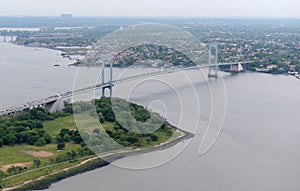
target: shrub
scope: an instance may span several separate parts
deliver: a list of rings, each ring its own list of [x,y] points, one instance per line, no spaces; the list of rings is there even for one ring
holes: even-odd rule
[[[63,136],[63,140],[66,142],[70,142],[71,140],[71,139],[70,135],[66,134]]]
[[[62,143],[58,143],[57,146],[57,150],[63,150],[65,147],[65,143],[61,142]]]
[[[41,160],[40,159],[37,159],[33,160],[34,164],[37,168],[39,168],[41,164]]]
[[[39,138],[36,143],[36,147],[37,146],[41,147],[46,145],[46,140],[43,138]]]

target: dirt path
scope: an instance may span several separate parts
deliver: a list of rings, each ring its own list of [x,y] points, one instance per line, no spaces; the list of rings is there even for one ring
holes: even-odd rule
[[[3,191],[9,191],[20,187],[33,182],[36,181],[40,180],[48,176],[56,174],[63,171],[67,171],[73,168],[75,168],[85,164],[96,159],[101,158],[107,161],[113,161],[118,159],[121,158],[133,155],[142,154],[153,151],[165,149],[169,148],[182,141],[183,140],[192,138],[194,135],[190,133],[185,131],[179,130],[175,128],[177,132],[180,132],[180,136],[178,137],[174,140],[170,140],[166,142],[151,148],[130,150],[125,150],[114,153],[109,153],[99,156],[93,157],[83,161],[76,165],[71,167],[65,168],[59,171],[54,172],[44,176],[42,176],[36,179],[27,181],[19,185],[13,186],[15,187],[5,188],[1,190]]]
[[[30,155],[34,157],[41,158],[46,158],[54,156],[53,153],[48,152],[44,151],[20,151],[23,153]]]
[[[34,164],[32,163],[34,162],[27,162],[25,163],[18,163],[5,165],[1,167],[2,172],[3,171],[7,171],[10,167],[14,166],[15,167],[19,166],[20,167],[24,167],[22,168],[27,167],[28,167]]]
[[[25,181],[25,182],[19,185],[15,185],[17,186],[2,189],[1,191],[9,191],[17,188],[21,188],[20,187],[33,182],[36,181],[40,180],[48,176],[56,174],[62,171],[66,171],[70,169],[75,168],[82,165],[87,163],[93,160],[95,160],[99,158],[100,157],[92,157],[94,158],[90,158],[86,160],[85,160],[78,164],[74,166],[63,169],[57,172],[54,172],[47,175],[42,176],[36,179],[32,180]]]

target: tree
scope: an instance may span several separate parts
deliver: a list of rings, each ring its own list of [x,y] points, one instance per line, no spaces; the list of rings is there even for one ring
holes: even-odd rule
[[[3,139],[0,139],[0,147],[2,147],[4,143]]]
[[[72,158],[76,158],[77,154],[76,151],[72,150],[71,153]]]
[[[16,169],[16,173],[20,173],[25,169],[23,167],[17,166],[14,168]]]
[[[55,163],[60,163],[68,160],[68,156],[65,154],[61,154],[57,156],[55,160],[57,162]]]
[[[81,148],[85,148],[83,147],[87,146],[85,142],[81,142],[80,144]]]
[[[76,144],[80,144],[83,140],[79,132],[80,131],[73,131],[72,137],[71,138]]]
[[[90,116],[93,117],[97,117],[97,112],[93,110],[90,112]]]
[[[37,168],[39,168],[41,164],[41,160],[40,159],[37,159],[33,160],[34,164]]]
[[[12,166],[11,167],[7,169],[7,173],[9,173],[9,175],[13,175],[15,172],[15,168],[16,167]]]
[[[73,112],[76,114],[78,114],[82,112],[82,110],[80,106],[79,105],[75,105],[74,107],[73,105]]]
[[[148,144],[152,141],[150,137],[148,137],[147,136],[146,141]]]
[[[21,137],[21,141],[19,142],[27,143],[32,145],[36,142],[39,137],[38,133],[36,131],[32,130],[26,130],[28,131],[24,131],[20,133]]]
[[[29,137],[27,142],[29,143],[27,144],[34,145],[40,137],[39,135],[37,135]]]
[[[150,134],[149,137],[150,137],[152,141],[158,141],[158,136],[153,134]]]
[[[81,157],[85,156],[84,155],[84,149],[83,148],[79,148],[78,151],[78,155]]]
[[[1,138],[7,134],[7,132],[3,129],[0,127],[0,138]]]
[[[63,150],[65,147],[65,143],[61,142],[62,143],[58,143],[57,146],[57,150]]]
[[[0,170],[0,179],[3,178],[5,178],[7,176],[4,172]]]
[[[100,123],[104,123],[105,121],[104,117],[101,111],[100,113],[99,111],[98,116]]]
[[[97,128],[93,130],[93,133],[97,135],[101,134],[100,133],[100,129],[98,128]]]
[[[70,135],[66,134],[63,136],[63,140],[66,142],[70,142],[71,140],[71,139]]]
[[[45,138],[46,144],[50,144],[52,141],[52,137],[47,133],[46,132],[43,136],[44,140]]]
[[[88,147],[86,146],[82,149],[84,149],[85,154],[90,155],[94,154],[93,151]]]
[[[63,138],[59,135],[57,135],[56,138],[56,142],[58,143],[62,143],[63,142]]]
[[[65,106],[65,110],[64,110],[66,113],[73,114],[73,109],[71,104],[69,104]]]
[[[14,145],[16,143],[17,139],[17,137],[12,134],[9,134],[7,138],[9,146],[10,145]]]
[[[29,112],[31,116],[30,118],[34,120],[47,120],[49,117],[49,113],[46,109],[42,108],[35,108],[37,109],[33,109],[29,111]]]
[[[49,161],[52,165],[55,161],[56,160],[52,157],[51,158],[50,156]]]
[[[68,134],[69,136],[72,132],[68,129],[66,128],[62,128],[60,131],[59,135],[62,137],[64,137],[64,135]]]
[[[71,152],[67,152],[66,154],[68,157],[70,159],[74,161],[75,161],[75,160],[77,156],[77,155],[76,151],[72,150]]]
[[[41,147],[46,145],[46,140],[43,138],[39,138],[36,143],[36,147],[37,146]]]

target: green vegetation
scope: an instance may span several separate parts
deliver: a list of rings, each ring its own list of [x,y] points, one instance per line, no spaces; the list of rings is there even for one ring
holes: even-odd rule
[[[179,135],[157,114],[151,113],[142,106],[119,99],[112,100],[107,98],[88,102],[78,102],[73,105],[67,104],[64,112],[56,113],[52,114],[41,108],[37,108],[27,111],[21,112],[14,116],[1,117],[0,136],[3,141],[2,149],[0,147],[0,179],[3,187],[9,187],[47,175],[51,174],[55,172],[59,172],[63,169],[78,165],[89,157],[94,156],[94,153],[100,154],[110,152],[116,152],[121,149],[145,148],[154,146],[167,141]],[[115,112],[127,107],[128,105],[128,111]],[[93,122],[94,119],[101,123],[100,127]],[[76,122],[82,125],[83,129],[76,127]],[[149,133],[141,133],[145,131],[149,129]],[[96,105],[96,112],[92,110]],[[60,178],[66,176],[61,174]],[[73,111],[77,114],[72,115]],[[133,118],[135,123],[131,122]],[[92,166],[96,166],[93,162]],[[84,143],[82,137],[84,137]]]
[[[22,186],[19,188],[13,189],[13,191],[24,191],[36,189],[40,189],[39,190],[48,188],[51,184],[51,183],[59,181],[68,177],[83,173],[100,167],[107,165],[108,163],[100,159],[97,159],[89,161],[87,163],[80,165],[77,164],[81,164],[79,162],[75,163],[72,164],[74,165],[79,165],[65,171],[62,171],[56,174],[52,174],[41,179]],[[64,169],[69,163],[65,164],[61,165],[61,169]],[[52,171],[53,171],[50,167],[50,169],[44,170],[49,173],[48,174]],[[39,177],[41,176],[37,176],[35,177]]]
[[[59,113],[51,114],[46,110],[42,108],[36,108],[28,111],[24,111],[19,113],[15,116],[4,117],[0,118],[0,146],[7,145],[19,145],[26,144],[40,146],[44,146],[51,143],[53,141],[50,135],[45,130],[43,124],[44,121],[51,120],[64,116],[71,115],[71,113]]]
[[[118,54],[114,56],[114,67],[126,67],[131,66],[137,62],[141,61],[144,66],[151,67],[152,65],[150,62],[142,62],[146,60],[164,60],[155,67],[160,67],[167,66],[165,67],[176,66],[195,66],[194,62],[184,54],[174,49],[165,46],[149,44],[141,45],[136,47],[132,47],[123,51]],[[86,59],[81,62],[81,64],[86,65],[95,65],[95,63],[101,63],[97,60],[100,59],[97,55],[89,55]]]
[[[143,107],[133,103],[129,103],[124,100],[115,98],[112,103],[110,99],[94,100],[97,113],[89,112],[85,112],[85,110],[81,108],[83,112],[78,117],[77,122],[81,124],[80,133],[91,150],[95,153],[100,153],[119,149],[130,148],[147,148],[168,141],[176,131],[168,125],[167,125],[163,118],[157,114],[151,113]],[[99,127],[99,126],[87,123],[85,121],[91,122],[96,114],[99,116],[104,117],[97,120],[104,121],[103,125]]]

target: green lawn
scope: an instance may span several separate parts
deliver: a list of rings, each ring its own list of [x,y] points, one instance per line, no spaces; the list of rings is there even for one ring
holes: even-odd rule
[[[6,146],[0,149],[0,167],[4,166],[5,165],[19,163],[31,162],[36,158],[28,154],[23,153],[22,151],[44,151],[49,152],[56,156],[61,153],[63,153],[73,150],[71,149],[75,150],[80,146],[76,144],[70,143],[66,143],[66,147],[64,151],[57,151],[56,144],[50,144],[43,147],[32,146],[30,145],[26,145],[18,146],[20,145],[12,146]],[[43,159],[45,163],[48,163],[48,159]]]
[[[76,128],[76,124],[73,115],[65,117],[56,119],[52,121],[50,121],[44,122],[44,127],[47,133],[53,137],[60,133],[60,129],[65,128],[72,130],[75,130]]]
[[[96,128],[101,128],[101,126],[106,129],[112,129],[114,125],[114,123],[112,123],[106,122],[100,125],[97,118],[93,117],[92,118],[88,112],[77,115],[76,114],[77,123],[76,123],[73,115],[56,119],[52,121],[50,121],[44,122],[44,127],[46,131],[50,136],[55,137],[59,134],[62,128],[66,128],[71,130],[75,130],[77,129],[77,125],[81,128],[79,129],[91,130],[91,131],[95,129]]]
[[[70,143],[66,143],[66,148],[62,151],[57,151],[57,145],[55,142],[55,137],[59,134],[61,129],[64,128],[72,130],[76,130],[78,124],[82,128],[89,132],[93,132],[94,129],[103,127],[104,129],[114,131],[115,123],[106,122],[100,126],[98,119],[89,115],[89,113],[85,113],[74,117],[79,119],[76,124],[75,120],[73,115],[56,119],[52,121],[48,121],[44,122],[44,128],[47,133],[53,138],[53,143],[42,147],[33,146],[29,145],[25,145],[5,146],[0,149],[0,168],[6,165],[10,165],[18,163],[25,163],[32,162],[36,159],[33,155],[26,154],[22,151],[45,151],[53,154],[54,159],[58,155],[64,153],[74,150],[76,151],[81,146],[78,144]],[[4,186],[12,186],[23,182],[29,180],[54,172],[58,171],[61,169],[72,166],[79,163],[81,160],[72,163],[66,162],[68,163],[58,164],[49,168],[42,168],[51,164],[49,158],[39,158],[41,161],[41,170],[35,170],[36,166],[29,166],[26,171],[32,170],[34,171],[23,174],[6,179]],[[151,147],[170,140],[174,139],[180,135],[172,128],[172,136],[169,135],[164,132],[158,131],[154,133],[158,138],[158,140],[154,142],[153,141],[149,143],[146,138],[141,138],[141,145],[138,147],[144,148]]]
[[[36,158],[28,154],[23,153],[22,151],[44,151],[52,153],[54,157],[61,153],[64,153],[72,150],[76,150],[79,146],[78,144],[70,143],[66,143],[66,146],[64,151],[58,151],[57,149],[57,145],[55,143],[44,146],[45,147],[40,147],[28,145],[24,145],[6,146],[0,149],[0,168],[5,165],[19,163],[31,162]],[[60,132],[60,129],[65,128],[72,129],[76,129],[76,124],[72,115],[67,117],[59,118],[52,121],[48,121],[44,123],[44,125],[46,132],[50,134],[53,138],[54,137]],[[42,159],[42,162],[47,163],[48,163],[48,159]]]
[[[5,165],[19,163],[31,162],[36,158],[28,154],[23,153],[22,151],[44,151],[52,153],[54,157],[61,153],[64,153],[73,150],[75,150],[81,146],[73,143],[66,143],[65,151],[57,151],[57,145],[54,143],[41,147],[34,146],[28,145],[24,145],[6,146],[0,149],[0,168]],[[65,128],[75,130],[76,128],[76,124],[73,116],[66,116],[68,117],[59,118],[52,121],[48,121],[44,123],[45,130],[53,137],[60,133],[60,129]],[[87,113],[79,116],[82,127],[87,129],[92,130],[96,128],[99,128],[99,124],[95,122],[94,118]],[[178,135],[174,129],[172,138],[169,138],[165,133],[161,132],[154,132],[158,137],[157,141],[149,143],[143,142],[142,147],[150,147],[169,140],[178,137]],[[112,130],[114,123],[105,122],[102,126],[106,129]],[[41,159],[47,164],[48,159]]]

